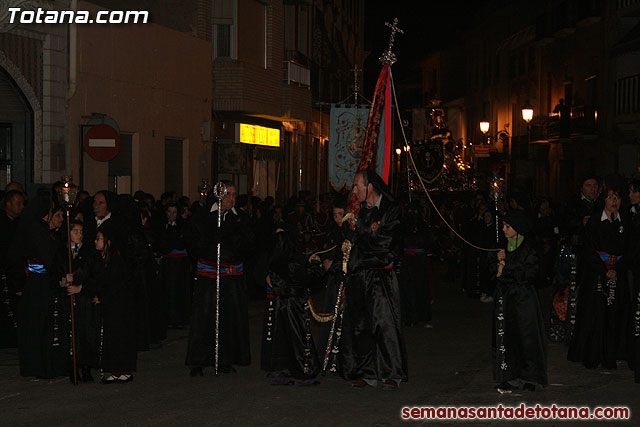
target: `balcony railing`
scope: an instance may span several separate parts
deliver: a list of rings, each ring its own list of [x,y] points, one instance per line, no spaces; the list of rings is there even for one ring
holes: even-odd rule
[[[594,107],[588,106],[575,106],[571,108],[570,116],[568,119],[562,120],[556,115],[531,124],[530,130],[531,134],[531,142],[558,142],[562,140],[568,140],[571,138],[591,138],[597,135],[597,111]]]
[[[310,70],[307,68],[293,61],[285,61],[285,68],[286,78],[287,84],[295,84],[300,86],[310,88]]]
[[[618,9],[623,9],[630,6],[640,4],[640,0],[618,0]]]
[[[640,74],[624,78],[618,80],[616,90],[616,111],[617,115],[622,115],[635,114],[640,112]]]

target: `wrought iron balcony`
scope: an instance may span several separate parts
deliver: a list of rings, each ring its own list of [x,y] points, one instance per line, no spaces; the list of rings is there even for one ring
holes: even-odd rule
[[[531,143],[554,142],[567,142],[573,139],[590,139],[597,136],[597,111],[593,106],[572,106],[569,117],[562,120],[559,115],[553,115],[548,118],[533,122],[530,127]]]

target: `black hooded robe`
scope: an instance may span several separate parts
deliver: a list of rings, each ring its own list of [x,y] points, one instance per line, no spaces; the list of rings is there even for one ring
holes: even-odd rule
[[[630,338],[631,364],[635,372],[634,378],[636,383],[640,383],[640,205],[635,205],[631,211],[631,217],[629,222],[631,226],[631,233],[629,249],[629,254],[631,258],[630,267],[632,284],[631,291],[632,289],[630,316],[631,329]]]
[[[267,286],[267,307],[265,314],[261,355],[261,369],[270,372],[284,372],[296,379],[305,380],[314,378],[319,374],[320,366],[310,327],[311,317],[307,305],[309,294],[308,286],[312,283],[313,268],[308,265],[304,257],[296,250],[296,246],[287,232],[276,233],[273,249],[268,255],[267,268],[271,286]]]
[[[23,292],[18,309],[18,328],[17,333],[21,375],[45,378],[68,375],[70,371],[69,330],[70,301],[66,294],[66,289],[60,287],[59,283],[65,272],[66,264],[64,257],[64,246],[54,238],[47,223],[43,219],[38,219],[25,228],[24,239],[22,243],[24,261],[27,273]]]
[[[423,221],[414,219],[405,224],[403,235],[403,252],[399,274],[399,284],[401,293],[403,321],[408,324],[415,324],[420,321],[429,322],[431,318],[431,301],[429,263],[428,253],[433,243],[427,225]]]
[[[84,244],[77,250],[72,250],[72,265],[74,277],[74,285],[82,285],[81,291],[75,295],[75,335],[77,360],[77,366],[81,368],[99,368],[100,332],[101,320],[98,306],[93,303],[89,283],[96,258],[96,252],[94,247]]]
[[[602,211],[593,215],[587,224],[583,251],[579,259],[580,275],[577,314],[576,322],[568,353],[568,360],[581,363],[588,368],[596,368],[600,366],[607,369],[616,369],[616,360],[627,359],[629,355],[627,350],[629,321],[630,296],[627,290],[626,269],[631,260],[625,254],[629,229],[628,223],[618,220],[601,220]],[[613,289],[609,286],[607,276],[607,265],[598,252],[602,252],[620,258],[616,263],[617,280]]]
[[[183,235],[185,223],[179,222],[175,224],[165,224],[160,233],[158,240],[158,249],[162,256],[160,267],[163,289],[166,300],[167,325],[182,326],[188,324],[189,305],[191,300],[190,260],[187,253]]]
[[[100,367],[104,372],[124,374],[136,371],[137,354],[136,347],[135,310],[131,280],[131,273],[127,263],[120,253],[114,251],[108,259],[98,259],[95,263],[88,291],[89,295],[97,296],[100,302],[98,306],[101,313],[100,353],[99,351]]]
[[[493,372],[496,382],[501,383],[519,379],[525,382],[543,385],[547,385],[547,361],[545,327],[535,286],[539,268],[537,255],[526,237],[519,247],[512,252],[506,251],[505,264],[501,276],[497,278],[494,299],[493,336]]]
[[[185,237],[189,254],[195,258],[198,266],[193,287],[193,299],[187,355],[185,365],[194,367],[215,366],[216,271],[217,243],[221,243],[221,264],[225,265],[220,278],[219,349],[219,367],[223,369],[230,368],[232,364],[245,366],[251,363],[249,336],[248,307],[248,297],[242,264],[252,249],[253,241],[251,228],[241,212],[227,211],[224,215],[221,228],[217,228],[217,211],[209,212],[202,210],[192,221]]]
[[[340,370],[344,379],[384,380],[407,381],[408,375],[406,350],[402,330],[401,303],[397,277],[392,268],[399,255],[399,240],[398,236],[401,213],[400,207],[390,197],[383,195],[379,207],[368,208],[366,203],[362,203],[354,234],[351,238],[353,243],[348,266],[345,289],[344,318],[340,348]]]

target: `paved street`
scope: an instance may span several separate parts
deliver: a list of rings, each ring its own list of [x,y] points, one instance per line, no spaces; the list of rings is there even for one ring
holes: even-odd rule
[[[260,337],[262,326],[262,302],[252,302],[251,311],[253,365],[217,378],[205,370],[205,377],[191,378],[184,364],[188,330],[171,331],[163,348],[139,354],[137,375],[132,383],[117,385],[84,384],[74,387],[64,378],[51,383],[21,378],[18,374],[16,350],[0,350],[0,424],[9,426],[28,425],[299,425],[401,425],[400,413],[402,406],[518,405],[522,402],[546,404],[589,406],[630,406],[632,412],[640,413],[639,385],[633,383],[632,372],[624,365],[614,372],[585,370],[579,365],[566,362],[564,345],[551,344],[549,348],[549,386],[542,391],[524,394],[501,395],[494,391],[490,359],[491,305],[461,297],[457,285],[436,285],[433,330],[419,326],[406,329],[409,358],[409,381],[394,392],[371,389],[352,389],[340,378],[320,377],[321,384],[314,387],[270,386],[259,368]],[[508,421],[462,422],[458,420],[448,425],[510,425]],[[546,422],[534,421],[525,425],[578,425],[578,422]],[[638,421],[613,422],[613,425],[638,425]],[[438,424],[431,421],[420,421],[425,424]]]

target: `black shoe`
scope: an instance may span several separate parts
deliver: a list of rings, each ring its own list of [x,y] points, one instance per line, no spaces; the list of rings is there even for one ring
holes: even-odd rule
[[[523,386],[523,390],[525,391],[529,391],[534,392],[536,389],[535,384],[531,383],[525,383]]]
[[[203,368],[201,367],[192,367],[190,371],[190,376],[192,377],[203,376]]]
[[[101,380],[101,384],[113,384],[117,382],[117,377],[112,374],[104,374]]]

